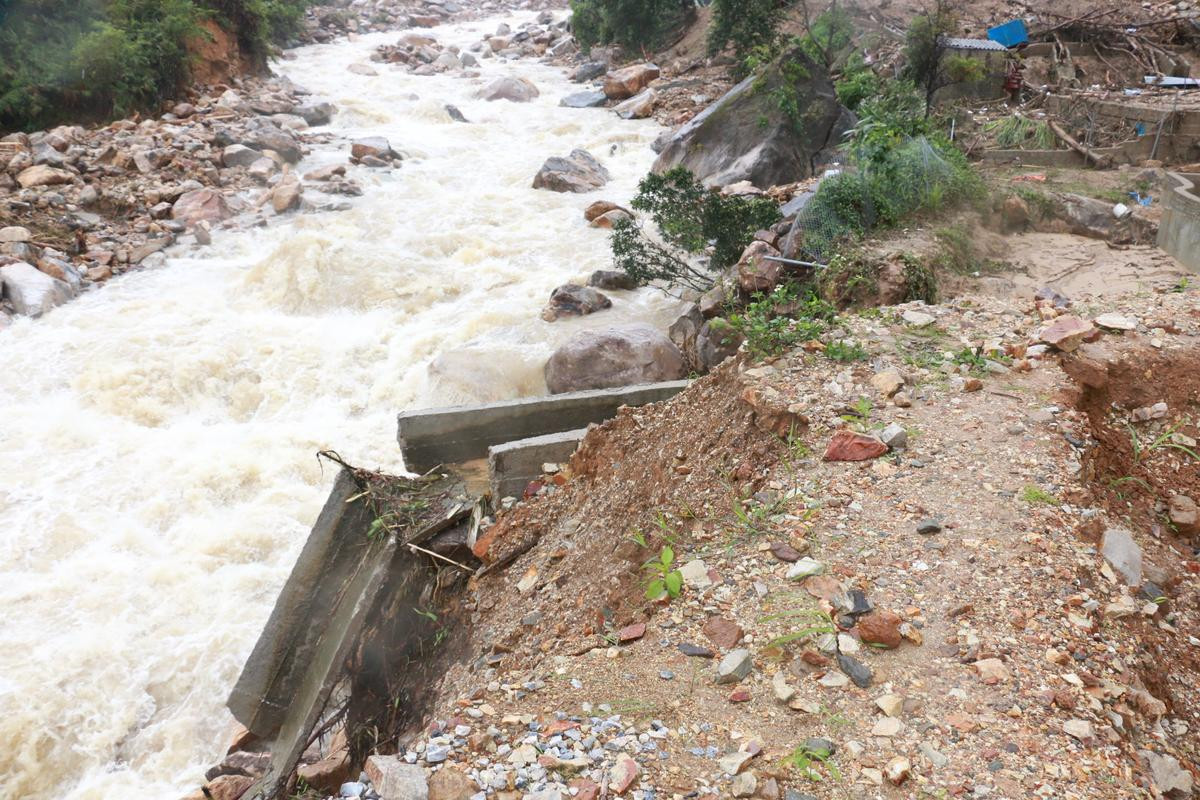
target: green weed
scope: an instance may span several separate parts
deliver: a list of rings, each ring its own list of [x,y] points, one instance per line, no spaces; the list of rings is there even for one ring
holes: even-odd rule
[[[818,338],[836,316],[836,311],[831,305],[820,299],[810,287],[801,287],[795,284],[783,284],[768,295],[756,294],[743,312],[731,314],[728,319],[730,326],[745,338],[748,351],[754,359],[759,360],[780,355],[798,343]]]
[[[845,363],[867,359],[869,353],[857,341],[835,341],[826,346],[824,353],[827,357],[836,362]]]
[[[765,623],[781,620],[786,620],[799,626],[788,632],[769,641],[766,647],[778,647],[820,635],[836,633],[837,628],[829,614],[819,608],[792,609],[763,617],[760,622]]]
[[[822,767],[829,777],[836,781],[840,781],[842,776],[836,764],[832,759],[832,751],[823,749],[819,750],[811,749],[805,745],[800,745],[781,761],[783,765],[797,770],[805,778],[814,782],[822,782],[826,776],[817,768]]]
[[[1033,485],[1026,485],[1021,492],[1021,499],[1025,502],[1031,504],[1042,504],[1056,506],[1060,505],[1061,501],[1053,495],[1038,487]]]
[[[1200,455],[1192,448],[1171,440],[1183,425],[1183,422],[1169,428],[1159,436],[1148,443],[1143,442],[1132,425],[1126,424],[1129,433],[1135,466],[1141,463],[1156,451],[1169,448],[1181,451],[1195,460],[1200,461]]]

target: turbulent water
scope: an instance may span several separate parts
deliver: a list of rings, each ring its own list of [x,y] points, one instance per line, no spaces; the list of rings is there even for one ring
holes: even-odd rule
[[[614,298],[614,308],[588,319],[544,323],[537,314],[554,286],[608,265],[606,233],[586,227],[581,212],[595,198],[627,200],[652,160],[653,122],[623,122],[609,111],[559,109],[557,99],[575,89],[558,70],[536,64],[483,61],[483,78],[416,77],[380,64],[375,78],[346,71],[395,34],[302,49],[276,69],[340,108],[330,129],[339,140],[315,148],[300,170],[345,160],[348,137],[384,135],[409,158],[394,173],[351,169],[366,191],[348,210],[305,214],[255,230],[220,232],[209,249],[178,249],[165,267],[128,275],[36,321],[19,320],[0,337],[0,798],[174,798],[196,786],[204,767],[218,758],[232,723],[222,705],[333,480],[313,454],[332,447],[357,464],[399,468],[394,419],[405,408],[542,393],[541,367],[556,343],[583,326],[601,326],[633,318],[666,321],[671,305],[652,292]],[[543,159],[583,146],[607,164],[615,182],[593,195],[563,195],[529,188]],[[543,93],[531,104],[487,103],[471,97],[483,82],[504,73],[529,77]],[[434,30],[442,41],[467,44],[496,28],[494,20]],[[473,124],[452,123],[442,107],[456,104]]]

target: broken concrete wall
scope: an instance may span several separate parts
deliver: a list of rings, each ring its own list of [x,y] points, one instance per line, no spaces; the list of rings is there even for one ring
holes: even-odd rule
[[[535,480],[543,474],[543,465],[550,463],[557,464],[565,463],[575,451],[586,432],[586,428],[551,434],[506,443],[489,448],[488,468],[493,499],[497,499],[510,496],[520,498],[530,482]]]
[[[235,718],[261,739],[271,742],[272,765],[253,792],[273,796],[282,791],[306,747],[308,734],[321,718],[337,676],[385,579],[397,545],[389,536],[371,542],[364,535],[375,515],[350,471],[342,471],[277,601],[271,615],[227,702]]]
[[[326,631],[309,623],[316,619],[327,619],[346,587],[357,584],[360,591],[371,581],[372,568],[363,564],[387,564],[395,547],[383,540],[373,545],[362,536],[374,517],[364,498],[352,499],[362,493],[348,471],[341,471],[265,627],[227,703],[234,717],[258,737],[272,739],[284,722],[309,663],[321,647]]]
[[[345,468],[339,475],[323,509],[227,702],[233,716],[267,744],[272,756],[269,770],[246,796],[278,797],[285,791],[313,731],[330,712],[334,691],[345,676],[348,659],[362,646],[360,639],[368,620],[379,615],[379,604],[382,599],[422,590],[429,569],[426,557],[413,554],[405,544],[418,544],[468,515],[472,507],[455,475],[437,475],[417,482],[394,477],[395,485],[413,490],[403,498],[420,497],[410,514],[405,503],[391,504],[357,473]],[[387,517],[388,526],[374,524]]]
[[[1200,183],[1200,175],[1187,175],[1179,173],[1168,173],[1166,190],[1163,196],[1163,214],[1160,222],[1157,243],[1160,248],[1169,253],[1190,270],[1200,272],[1200,192],[1196,191]]]

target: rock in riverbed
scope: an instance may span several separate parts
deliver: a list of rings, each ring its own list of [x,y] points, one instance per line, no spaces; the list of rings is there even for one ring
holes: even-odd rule
[[[504,77],[495,80],[476,94],[478,98],[489,101],[505,100],[521,103],[528,102],[540,95],[539,89],[530,81],[522,78]]]
[[[604,84],[604,92],[609,99],[618,100],[623,100],[634,96],[660,76],[660,70],[657,65],[650,63],[632,65],[608,74]]]
[[[0,286],[2,293],[12,304],[17,313],[30,316],[39,316],[54,307],[73,299],[75,292],[68,283],[56,279],[25,262],[17,262],[0,268]]]
[[[534,178],[533,187],[559,192],[585,193],[601,187],[611,179],[610,173],[597,159],[585,150],[576,149],[566,158],[552,157],[547,160]]]
[[[564,316],[581,316],[612,307],[612,302],[608,297],[593,288],[576,284],[565,284],[553,290],[548,307],[542,312],[542,318],[547,321],[553,321]]]
[[[555,351],[545,367],[545,378],[549,391],[554,394],[572,391],[618,387],[680,379],[686,374],[681,352],[667,337],[648,324],[632,324],[619,327],[579,332]]]
[[[602,106],[606,103],[608,98],[603,92],[591,91],[583,91],[571,94],[561,99],[559,105],[564,107],[573,108],[589,108]]]

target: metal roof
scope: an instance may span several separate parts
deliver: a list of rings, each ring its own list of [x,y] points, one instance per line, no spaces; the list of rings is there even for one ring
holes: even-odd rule
[[[955,38],[956,37],[942,37],[941,42],[945,47],[952,49],[989,51],[997,51],[1006,52],[1007,48],[995,41],[987,39]]]

